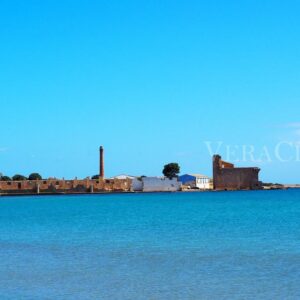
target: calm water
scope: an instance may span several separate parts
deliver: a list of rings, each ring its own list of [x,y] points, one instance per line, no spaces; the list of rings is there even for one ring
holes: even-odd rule
[[[280,191],[158,194],[133,194],[115,195],[22,197],[0,198],[0,299],[167,299],[300,299],[300,190]]]

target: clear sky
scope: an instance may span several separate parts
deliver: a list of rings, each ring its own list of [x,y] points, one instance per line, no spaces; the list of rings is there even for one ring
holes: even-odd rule
[[[178,162],[183,172],[211,174],[211,157],[205,141],[211,142],[212,150],[227,157],[229,147],[232,158],[240,160],[237,164],[242,166],[255,165],[262,168],[261,179],[266,181],[295,183],[300,181],[300,159],[297,155],[297,143],[300,138],[300,1],[249,1],[150,1],[78,1],[74,0],[46,1],[24,1],[2,0],[0,12],[0,101],[1,107],[0,171],[10,176],[19,173],[27,175],[32,171],[40,172],[44,177],[53,176],[69,178],[98,174],[98,149],[101,144],[105,147],[107,176],[125,173],[136,175],[160,175],[164,163]],[[242,145],[254,147],[257,158],[268,149],[271,159],[263,157],[261,162],[252,162],[250,156],[243,160]],[[220,149],[216,149],[218,141],[222,142]],[[280,148],[280,160],[275,150]],[[231,148],[238,145],[234,154]],[[293,143],[277,145],[281,142]]]

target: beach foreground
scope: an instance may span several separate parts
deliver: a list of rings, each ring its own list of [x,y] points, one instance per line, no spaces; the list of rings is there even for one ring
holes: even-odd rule
[[[300,299],[299,279],[300,275],[300,243],[299,239],[300,225],[300,189],[274,191],[198,193],[152,194],[115,194],[97,195],[22,197],[0,198],[0,258],[1,262],[0,283],[0,299]]]

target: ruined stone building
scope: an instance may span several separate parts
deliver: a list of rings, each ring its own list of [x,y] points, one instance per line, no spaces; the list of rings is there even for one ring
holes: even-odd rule
[[[30,194],[28,195],[37,194],[77,194],[94,193],[117,192],[126,192],[130,191],[131,187],[131,179],[114,179],[116,180],[100,178],[96,180],[89,179],[75,180],[66,180],[54,179],[40,180],[8,181],[0,181],[0,195],[21,195]]]
[[[256,167],[242,168],[237,168],[231,163],[226,162],[222,160],[220,155],[213,155],[213,184],[215,190],[249,190],[260,189],[262,185],[259,179],[259,175],[260,169]]]
[[[101,146],[99,150],[99,175],[97,179],[92,179],[88,178],[80,180],[74,179],[76,180],[46,179],[42,180],[0,181],[0,195],[15,195],[38,194],[71,194],[94,193],[117,192],[130,192],[132,180],[128,178],[120,179],[105,179],[104,174],[104,148]]]

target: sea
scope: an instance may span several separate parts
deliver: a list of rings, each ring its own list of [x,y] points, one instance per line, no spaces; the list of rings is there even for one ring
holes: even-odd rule
[[[118,299],[123,300],[130,299],[200,299],[300,299],[300,189],[287,190],[236,192],[206,192],[84,195],[44,196],[0,197],[0,299],[32,300],[39,299],[81,299]]]

